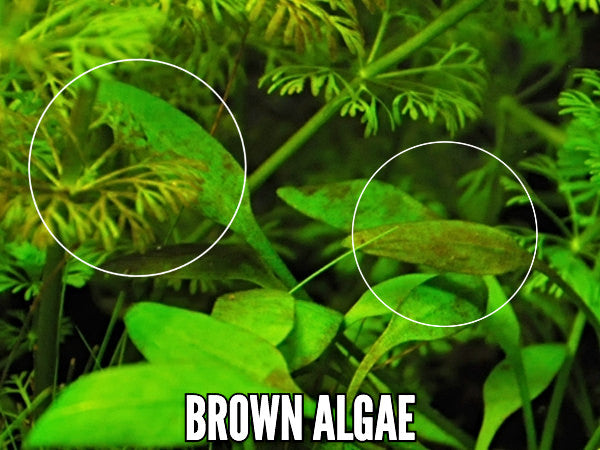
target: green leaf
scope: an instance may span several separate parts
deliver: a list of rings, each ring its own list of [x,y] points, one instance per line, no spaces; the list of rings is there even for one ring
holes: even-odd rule
[[[336,228],[350,232],[352,219],[357,201],[367,181],[363,179],[347,181],[314,186],[294,187],[284,187],[277,190],[278,196],[296,210],[310,217],[324,222]],[[355,229],[359,230],[387,224],[426,220],[437,218],[435,214],[413,198],[399,189],[389,184],[372,180],[361,199]]]
[[[199,280],[239,280],[248,281],[262,287],[269,288],[284,288],[283,284],[277,279],[253,249],[244,244],[221,244],[214,247],[200,259],[181,269],[161,276],[165,278]],[[108,261],[104,267],[109,270],[122,273],[156,273],[177,267],[195,258],[205,250],[206,246],[195,244],[177,244],[146,252],[142,255],[131,255],[121,256]]]
[[[330,344],[336,335],[342,320],[342,315],[336,311],[321,305],[312,302],[297,300],[295,304],[295,319],[294,328],[284,341],[280,344],[279,349],[285,357],[291,370],[296,370],[309,364],[318,358]]]
[[[489,448],[494,436],[502,424],[510,415],[521,407],[522,403],[513,367],[506,359],[498,364],[492,371],[485,382],[483,391],[485,408],[483,423],[478,438],[476,448],[481,450]],[[531,399],[535,398],[548,387],[562,365],[566,354],[564,346],[560,344],[539,344],[525,347],[522,352],[524,369]]]
[[[163,154],[172,153],[204,162],[207,166],[207,170],[197,172],[203,187],[198,193],[198,204],[203,214],[218,223],[225,225],[230,221],[239,202],[243,183],[243,171],[236,161],[226,149],[197,123],[185,114],[161,99],[133,86],[121,82],[102,80],[99,85],[97,99],[99,103],[118,102],[123,104],[142,128],[153,151]],[[240,208],[239,215],[243,218],[252,214],[247,200],[244,208]],[[244,219],[236,225],[243,228]]]
[[[392,226],[388,225],[354,233],[355,246],[360,246],[374,240],[360,249],[364,252],[415,264],[424,264],[437,270],[476,275],[496,275],[527,268],[531,261],[531,255],[521,249],[510,235],[491,227],[474,223],[450,220],[434,220],[421,222],[403,223]],[[344,246],[351,247],[351,237],[344,241]]]
[[[83,376],[67,387],[36,423],[26,440],[26,447],[50,446],[55,447],[75,446],[80,447],[133,446],[137,447],[158,446],[184,446],[184,401],[186,392],[204,395],[211,393],[219,393],[228,398],[235,393],[269,393],[278,391],[274,386],[261,380],[220,359],[206,356],[195,361],[186,363],[150,364],[144,363],[108,369]]]
[[[597,281],[597,277],[593,272],[583,261],[570,251],[566,249],[558,247],[548,247],[546,251],[551,265],[559,272],[564,281],[570,285],[573,289],[582,299],[597,318],[600,319],[600,286]]]
[[[294,325],[294,297],[285,291],[268,289],[257,289],[246,291],[226,294],[218,298],[212,310],[212,316],[222,321],[238,326],[263,338],[274,345],[278,345],[290,332]]]
[[[290,376],[285,360],[279,351],[267,341],[255,334],[233,325],[223,322],[205,314],[155,303],[142,302],[133,306],[126,314],[125,321],[130,338],[149,362],[159,363],[197,362],[212,358],[225,361],[258,380],[286,391],[295,392],[300,391]]]
[[[482,316],[482,305],[485,295],[485,287],[482,281],[477,277],[466,275],[453,274],[436,276],[425,282],[416,286],[410,291],[398,292],[398,297],[381,298],[405,317],[424,323],[435,325],[455,325],[473,321]],[[455,327],[435,327],[416,324],[404,318],[394,314],[387,327],[368,351],[356,371],[348,388],[348,398],[353,398],[371,369],[385,354],[398,345],[413,341],[427,341],[441,339],[457,332]]]
[[[519,323],[511,304],[508,303],[483,322],[483,325],[489,333],[502,348],[507,355],[511,355],[520,354],[520,341],[521,331]],[[487,314],[491,313],[506,302],[507,298],[500,284],[496,278],[492,277],[485,277],[485,282],[488,289],[488,299]]]
[[[198,201],[190,209],[222,225],[227,225],[232,218],[240,199],[244,177],[243,170],[229,152],[215,139],[197,123],[185,114],[161,99],[135,87],[121,82],[102,80],[98,86],[97,101],[101,103],[115,102],[122,103],[139,123],[145,134],[152,149],[162,154],[171,152],[187,158],[197,159],[206,164],[207,170],[198,172],[198,176],[203,188],[198,191]],[[257,251],[288,287],[295,285],[295,280],[272,247],[257,223],[251,209],[248,191],[245,190],[243,200],[230,229],[240,234]]]
[[[435,274],[409,274],[396,277],[376,285],[373,289],[379,297],[385,300],[389,299],[392,307],[396,305],[409,294],[411,290],[435,276]],[[390,314],[391,312],[373,293],[371,290],[367,290],[352,307],[346,314],[344,318],[344,325],[347,328],[356,322],[366,318]]]

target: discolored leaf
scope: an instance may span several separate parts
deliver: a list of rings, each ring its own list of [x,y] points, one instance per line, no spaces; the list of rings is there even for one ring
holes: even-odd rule
[[[354,233],[354,242],[357,247],[367,244],[359,250],[367,253],[416,264],[424,264],[441,271],[479,275],[497,275],[528,267],[531,261],[531,255],[519,247],[510,235],[489,226],[468,222],[448,220],[434,220],[418,222],[403,223],[378,227]],[[351,247],[351,237],[344,241],[344,246]]]
[[[329,308],[312,302],[297,300],[295,304],[295,319],[294,328],[284,341],[279,345],[279,349],[285,357],[291,370],[296,370],[309,364],[318,358],[330,344],[336,335],[342,320],[341,314]]]
[[[195,362],[213,358],[224,361],[257,380],[289,392],[300,392],[289,374],[285,360],[279,351],[264,339],[239,327],[223,322],[205,314],[155,303],[142,302],[133,306],[126,314],[125,321],[130,338],[145,357],[152,363],[168,363]]]
[[[259,257],[255,251],[246,245],[240,244],[225,244],[216,246],[201,258],[193,263],[179,270],[161,276],[176,279],[205,280],[239,280],[248,281],[262,287],[269,288],[284,288],[283,284],[274,276],[272,272]],[[121,256],[108,261],[105,265],[106,269],[116,272],[125,273],[157,273],[177,267],[188,262],[203,252],[206,247],[196,244],[179,244],[170,246],[165,246],[159,249],[148,251],[142,255],[131,255]]]
[[[212,310],[212,317],[240,327],[263,338],[274,345],[278,345],[290,332],[294,325],[294,297],[285,291],[270,289],[258,289],[226,294],[218,298]]]
[[[453,274],[436,276],[410,290],[399,290],[395,297],[392,290],[390,298],[381,298],[403,316],[419,322],[434,325],[456,325],[473,321],[481,317],[486,294],[485,286],[480,278],[468,275]],[[457,332],[456,327],[435,327],[417,324],[394,314],[387,327],[368,351],[356,371],[348,388],[348,397],[353,398],[371,369],[385,354],[398,345],[413,341],[427,341],[441,339]]]
[[[489,375],[484,385],[484,417],[477,441],[476,448],[481,450],[489,448],[494,436],[502,424],[510,415],[521,407],[522,402],[514,370],[511,364],[506,360],[497,365]],[[565,347],[560,344],[538,344],[526,347],[522,351],[523,362],[530,398],[533,399],[546,389],[556,375],[562,365],[566,354]]]
[[[171,152],[184,157],[202,161],[206,166],[206,170],[197,172],[202,187],[198,192],[198,200],[190,209],[220,224],[227,225],[232,218],[240,201],[244,179],[243,170],[232,156],[222,145],[197,123],[185,114],[161,99],[133,86],[121,82],[102,80],[98,86],[97,101],[101,103],[115,102],[122,103],[142,128],[153,150],[163,154]],[[231,227],[233,231],[240,233],[249,244],[259,252],[261,256],[289,288],[295,284],[295,280],[277,254],[256,222],[251,209],[248,191],[245,189],[243,198]]]
[[[368,180],[361,179],[314,186],[294,187],[285,187],[278,189],[277,193],[284,201],[297,210],[310,217],[324,222],[336,228],[347,231],[351,230],[352,219],[357,201]],[[419,202],[401,190],[389,184],[373,180],[368,186],[361,200],[354,229],[360,230],[388,224],[426,220],[437,218],[436,214],[431,211]]]

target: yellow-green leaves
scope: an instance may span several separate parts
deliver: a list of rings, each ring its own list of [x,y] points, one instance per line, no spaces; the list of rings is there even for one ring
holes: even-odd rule
[[[270,343],[258,335],[232,324],[223,322],[205,314],[154,303],[138,303],[128,311],[125,321],[130,337],[142,354],[152,363],[200,362],[212,358],[222,360],[235,367],[241,372],[249,375],[254,379],[285,391],[294,392],[300,391],[289,374],[285,360],[279,351]]]
[[[197,393],[203,395],[210,393],[218,393],[228,398],[237,392],[253,392],[266,393],[279,391],[270,384],[263,382],[223,360],[210,357],[201,357],[195,360],[150,364],[145,363],[112,368],[81,377],[66,388],[41,418],[37,421],[26,442],[28,447],[79,447],[83,448],[128,447],[172,447],[184,445],[184,399],[186,393]]]
[[[424,264],[440,271],[462,273],[476,275],[497,275],[528,267],[532,256],[521,249],[511,236],[501,231],[485,225],[461,221],[437,220],[388,225],[354,233],[354,242],[356,247],[366,244],[361,250],[366,253],[377,255],[415,264]],[[345,246],[350,247],[352,241],[348,237],[344,242]]]

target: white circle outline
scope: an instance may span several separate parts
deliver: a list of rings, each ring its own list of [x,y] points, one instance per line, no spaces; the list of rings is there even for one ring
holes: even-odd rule
[[[377,169],[369,179],[360,194],[355,207],[352,222],[351,232],[352,250],[357,267],[361,277],[368,288],[378,300],[392,312],[405,319],[417,324],[433,327],[444,328],[464,326],[478,322],[494,314],[511,301],[517,294],[524,284],[531,272],[534,264],[537,251],[539,234],[537,217],[532,199],[524,184],[511,167],[506,164],[503,160],[486,150],[471,144],[455,141],[432,141],[413,146],[398,153],[390,158]],[[500,306],[495,310],[480,318],[472,321],[459,324],[445,325],[439,325],[422,322],[412,319],[401,314],[386,304],[375,292],[366,279],[360,267],[356,253],[354,238],[354,229],[356,216],[361,199],[369,184],[375,177],[386,165],[399,156],[409,151],[417,148],[435,144],[455,144],[470,147],[478,150],[494,158],[506,167],[518,181],[528,197],[532,210],[535,226],[535,231],[536,237],[534,250],[531,263],[527,272],[521,283],[512,295]]]
[[[92,268],[108,274],[118,276],[130,278],[138,278],[158,276],[173,272],[189,265],[198,260],[214,247],[223,237],[229,229],[235,218],[242,203],[246,185],[247,177],[247,161],[245,145],[240,128],[232,112],[226,103],[222,98],[211,86],[198,76],[185,69],[174,64],[158,60],[142,58],[131,58],[111,61],[97,66],[87,70],[76,77],[64,86],[60,90],[47,105],[37,123],[31,140],[28,161],[28,177],[31,196],[37,213],[46,229],[57,243],[69,254],[81,262]],[[126,274],[107,270],[89,263],[76,255],[67,248],[52,232],[44,220],[35,199],[31,177],[31,160],[34,141],[39,127],[46,113],[55,100],[72,84],[80,78],[93,71],[100,68],[122,62],[149,62],[161,64],[175,68],[191,76],[202,83],[206,87],[215,95],[226,109],[231,117],[237,130],[241,143],[243,155],[244,167],[243,165],[244,173],[242,189],[238,204],[231,219],[224,230],[210,246],[199,255],[193,259],[177,267],[161,272],[146,274]]]

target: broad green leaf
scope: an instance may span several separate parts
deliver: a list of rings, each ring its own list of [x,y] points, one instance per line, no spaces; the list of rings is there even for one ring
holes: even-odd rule
[[[513,367],[506,359],[498,364],[492,371],[485,382],[483,394],[484,398],[484,417],[477,441],[476,448],[481,450],[489,448],[494,436],[502,424],[509,416],[520,408],[522,404],[518,386]],[[561,367],[566,353],[563,344],[539,344],[526,347],[522,350],[524,369],[531,399],[536,397],[547,388]]]
[[[83,376],[67,387],[36,423],[26,441],[28,447],[50,446],[55,447],[79,446],[83,447],[132,446],[138,447],[157,446],[184,446],[184,401],[186,392],[204,395],[211,393],[218,393],[228,397],[236,393],[267,393],[283,391],[220,359],[206,356],[192,362],[172,362],[165,364],[150,364],[144,363],[108,369]]]
[[[223,322],[205,314],[155,303],[142,302],[133,306],[126,314],[125,321],[130,338],[141,352],[150,362],[161,363],[196,362],[212,358],[221,359],[249,374],[256,379],[268,383],[281,389],[295,392],[299,391],[290,375],[284,358],[274,346],[262,338],[237,326]]]
[[[277,190],[277,194],[288,204],[305,215],[324,222],[336,228],[350,232],[352,219],[357,201],[367,182],[366,178],[348,181],[313,186],[295,187],[284,187]],[[367,188],[360,202],[355,229],[365,229],[387,224],[425,220],[437,218],[436,214],[431,211],[419,202],[401,190],[389,184],[373,180]]]
[[[362,252],[395,259],[415,264],[424,264],[441,271],[479,275],[497,275],[528,267],[531,261],[531,255],[521,249],[510,235],[489,226],[468,222],[448,220],[434,220],[428,221],[396,224],[392,226],[388,225],[358,232],[354,234],[355,247],[374,241],[361,248]],[[351,238],[347,238],[343,244],[351,248]]]
[[[198,201],[192,208],[211,220],[223,225],[229,224],[239,202],[244,178],[243,170],[232,156],[219,142],[188,116],[161,99],[133,86],[115,81],[101,80],[96,97],[99,103],[121,103],[140,124],[152,149],[160,153],[172,152],[187,158],[193,158],[206,163],[207,170],[197,172],[203,187],[198,193]],[[258,251],[263,258],[288,287],[295,285],[295,280],[277,254],[256,222],[251,209],[248,191],[245,190],[243,199],[231,228],[234,232],[240,233],[249,244]]]
[[[197,261],[179,270],[161,276],[165,278],[203,280],[239,280],[248,281],[262,287],[269,288],[280,288],[284,287],[260,258],[254,250],[246,245],[238,244],[225,244],[216,246]],[[156,273],[177,267],[188,262],[200,254],[207,247],[194,244],[179,244],[148,251],[142,255],[129,255],[118,257],[107,262],[104,267],[109,270],[122,273]]]
[[[213,308],[212,316],[222,321],[238,326],[263,338],[274,345],[278,345],[290,332],[294,325],[294,297],[285,291],[269,289],[258,289],[226,294],[218,298]]]
[[[102,80],[99,85],[97,96],[97,103],[119,102],[127,109],[142,128],[153,151],[161,153],[174,153],[184,157],[200,160],[207,165],[207,170],[197,174],[202,180],[203,189],[198,192],[198,202],[204,215],[218,223],[225,225],[230,221],[240,199],[244,177],[243,170],[232,156],[222,145],[191,118],[165,101],[131,85],[115,81]],[[237,231],[244,231],[247,222],[254,221],[246,195],[245,201],[238,214],[241,221],[235,221],[232,227]]]
[[[394,307],[399,304],[402,299],[408,295],[413,288],[421,284],[434,277],[436,274],[409,274],[396,277],[376,285],[373,289],[379,297],[388,303],[388,298],[390,301],[389,307]],[[344,318],[344,324],[346,328],[358,321],[366,318],[389,314],[392,312],[375,296],[371,290],[367,290],[352,307],[346,314]]]
[[[456,325],[476,320],[482,316],[484,298],[486,294],[483,282],[478,277],[454,274],[452,275],[440,275],[416,286],[408,293],[402,292],[399,297],[381,298],[392,305],[394,300],[400,302],[395,306],[397,311],[404,316],[420,322],[435,325]],[[367,353],[359,365],[348,388],[348,398],[354,398],[364,380],[372,368],[385,354],[398,345],[413,341],[427,341],[444,338],[459,331],[453,327],[434,327],[417,324],[394,314],[387,327]]]
[[[309,301],[297,300],[295,304],[295,320],[293,329],[284,341],[279,345],[279,349],[285,357],[291,370],[296,370],[309,364],[318,358],[330,344],[335,337],[342,321],[342,315],[336,311],[326,307]]]

